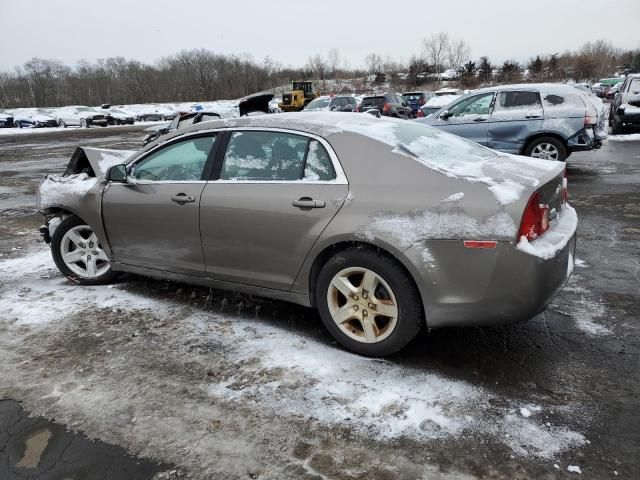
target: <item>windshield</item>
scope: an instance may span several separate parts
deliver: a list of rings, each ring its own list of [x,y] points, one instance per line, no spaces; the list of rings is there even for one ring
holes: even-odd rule
[[[379,96],[377,97],[367,97],[363,98],[362,102],[362,106],[370,106],[372,105],[379,106],[385,103],[385,97],[383,96]]]
[[[331,99],[316,99],[309,103],[305,109],[308,110],[319,109],[328,107],[329,103],[330,103]]]
[[[419,101],[422,94],[420,93],[406,93],[408,94],[403,94],[403,98],[407,101]]]

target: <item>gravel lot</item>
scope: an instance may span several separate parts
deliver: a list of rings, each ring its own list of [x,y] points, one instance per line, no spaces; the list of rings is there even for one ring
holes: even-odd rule
[[[139,126],[0,136],[0,353],[0,398],[18,401],[29,415],[51,420],[70,429],[101,441],[91,445],[108,450],[113,465],[134,465],[132,455],[147,459],[112,478],[361,478],[371,479],[560,478],[582,474],[585,478],[640,478],[640,323],[640,137],[613,138],[599,151],[573,154],[568,160],[570,201],[580,216],[576,269],[567,287],[546,311],[525,324],[494,328],[442,329],[420,335],[404,352],[384,360],[363,359],[337,348],[312,310],[269,300],[127,275],[115,286],[83,288],[69,283],[58,274],[45,244],[38,243],[37,227],[43,222],[34,209],[36,187],[45,174],[62,171],[77,145],[129,149],[139,147],[143,134]],[[32,478],[41,467],[18,466],[31,446],[16,432],[11,452],[0,435],[0,457],[6,457],[7,478]],[[17,406],[0,402],[0,420],[11,423],[25,416]],[[43,446],[43,459],[56,447],[55,437]],[[62,453],[48,463],[49,475],[64,458]],[[69,468],[58,478],[76,478]]]

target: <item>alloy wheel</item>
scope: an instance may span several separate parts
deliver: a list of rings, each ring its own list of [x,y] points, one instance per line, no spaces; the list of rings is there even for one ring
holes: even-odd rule
[[[559,152],[556,146],[550,143],[540,143],[534,147],[531,153],[531,157],[544,159],[555,160],[559,159]]]
[[[110,267],[108,258],[100,245],[96,235],[88,225],[79,225],[68,230],[63,236],[60,247],[60,252],[65,265],[74,273],[82,278],[91,279],[99,277],[107,272]]]
[[[331,316],[340,330],[350,338],[363,343],[374,343],[379,342],[391,335],[397,324],[399,310],[395,295],[390,287],[381,276],[369,269],[362,267],[350,267],[340,271],[333,277],[327,292],[327,302]]]

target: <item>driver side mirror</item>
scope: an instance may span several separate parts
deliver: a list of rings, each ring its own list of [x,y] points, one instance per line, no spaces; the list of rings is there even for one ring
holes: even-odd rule
[[[126,167],[123,163],[119,165],[116,165],[110,168],[108,174],[108,180],[112,182],[121,183],[126,183],[127,179],[127,174]]]
[[[452,115],[448,110],[444,110],[438,117],[444,120],[448,120]]]

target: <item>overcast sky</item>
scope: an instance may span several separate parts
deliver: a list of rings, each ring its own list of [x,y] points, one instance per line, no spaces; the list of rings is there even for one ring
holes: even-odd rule
[[[473,59],[487,54],[494,63],[511,58],[523,61],[536,54],[549,54],[577,48],[587,41],[603,38],[624,49],[640,48],[640,0],[617,0],[609,2],[601,0],[490,0],[482,3],[476,0],[430,1],[324,0],[318,1],[208,0],[0,0],[0,70],[9,70],[33,57],[55,58],[73,66],[80,59],[94,60],[114,56],[123,56],[149,62],[184,49],[205,48],[223,53],[249,53],[258,61],[269,55],[284,65],[303,66],[310,55],[338,47],[342,57],[351,66],[363,65],[364,56],[373,51],[398,60],[408,60],[412,53],[421,53],[423,39],[432,33],[443,31],[464,39],[471,45]]]

